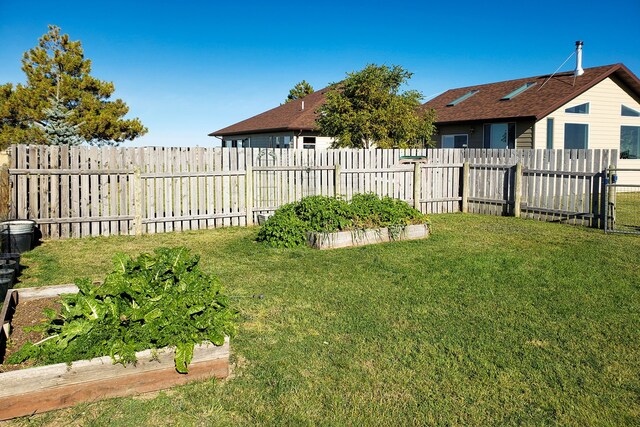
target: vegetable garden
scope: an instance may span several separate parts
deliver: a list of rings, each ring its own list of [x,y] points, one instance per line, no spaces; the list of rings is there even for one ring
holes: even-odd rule
[[[204,380],[140,398],[127,397],[82,404],[72,408],[12,421],[18,425],[76,424],[106,425],[161,424],[270,425],[348,424],[371,425],[490,425],[494,424],[629,425],[638,423],[640,327],[639,239],[624,235],[605,235],[599,230],[511,218],[470,215],[433,215],[429,222],[434,234],[428,239],[319,252],[305,247],[277,248],[256,242],[257,228],[234,228],[153,235],[49,241],[23,256],[20,286],[30,287],[72,282],[77,276],[100,281],[113,269],[110,260],[117,251],[135,257],[159,247],[185,246],[200,259],[202,273],[216,275],[224,286],[231,306],[238,310],[238,332],[232,342],[232,380]]]

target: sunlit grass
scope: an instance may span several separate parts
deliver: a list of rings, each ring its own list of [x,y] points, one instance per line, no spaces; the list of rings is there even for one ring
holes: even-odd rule
[[[615,200],[616,200],[615,219],[616,221],[614,230],[635,232],[640,233],[640,192],[617,192]]]
[[[92,425],[355,425],[627,425],[640,423],[640,237],[604,234],[601,230],[507,218],[470,215],[432,216],[433,234],[430,239],[327,251],[273,249],[254,242],[257,229],[228,229],[147,236],[100,238],[47,242],[23,256],[22,286],[36,286],[68,283],[83,275],[99,281],[110,270],[110,256],[118,250],[133,254],[165,245],[185,245],[202,256],[203,268],[220,276],[241,315],[240,332],[232,343],[235,377],[224,382],[207,381],[140,398],[114,399],[16,421],[23,424]]]

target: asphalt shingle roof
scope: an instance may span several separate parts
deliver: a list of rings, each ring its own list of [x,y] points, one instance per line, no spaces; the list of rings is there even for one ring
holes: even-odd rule
[[[232,125],[210,133],[209,136],[224,136],[242,134],[263,132],[286,131],[290,130],[299,131],[310,131],[315,129],[315,123],[317,116],[316,110],[326,101],[324,95],[330,88],[324,88],[299,99],[286,103],[267,111]],[[304,101],[304,109],[301,107]]]
[[[529,117],[539,120],[608,77],[613,76],[624,83],[640,100],[640,81],[623,63],[584,69],[583,76],[575,77],[573,72],[565,72],[552,75],[544,75],[453,89],[449,90],[424,104],[422,108],[432,108],[437,111],[437,124],[479,120],[511,119]],[[227,136],[254,133],[286,131],[312,131],[316,129],[317,110],[325,101],[325,94],[331,87],[327,87],[294,101],[282,105],[232,125],[210,133],[209,136]],[[510,100],[501,100],[508,94],[527,83],[536,83]],[[453,106],[446,105],[475,89],[479,92]]]
[[[486,120],[530,117],[539,120],[608,77],[615,76],[633,90],[636,94],[640,96],[640,80],[621,63],[585,69],[583,76],[575,77],[573,72],[558,73],[553,76],[545,75],[460,88],[449,90],[424,104],[423,108],[434,108],[437,113],[437,123],[451,123],[478,120]],[[510,100],[501,99],[527,83],[536,83]],[[472,96],[452,106],[447,105],[471,91],[478,91]]]

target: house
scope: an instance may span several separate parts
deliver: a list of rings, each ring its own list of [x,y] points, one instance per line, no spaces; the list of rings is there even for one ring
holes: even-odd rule
[[[581,76],[575,76],[574,72],[557,74],[553,76],[540,76],[461,88],[450,90],[424,104],[425,107],[435,109],[437,113],[437,132],[434,141],[440,148],[543,148],[567,149],[610,148],[620,149],[622,158],[640,158],[638,141],[630,145],[624,137],[631,131],[624,128],[640,126],[640,80],[622,64],[586,68]]]
[[[223,148],[224,147],[292,148],[309,149],[326,149],[330,147],[333,138],[320,135],[316,129],[317,110],[325,101],[325,94],[329,87],[308,95],[300,99],[292,101],[222,129],[213,132],[208,135],[221,138]]]
[[[620,158],[617,167],[639,169],[638,172],[624,174],[628,179],[640,183],[640,81],[624,64],[617,64],[581,69],[581,44],[579,42],[576,71],[532,77],[466,87],[449,90],[424,104],[424,108],[434,108],[437,113],[436,132],[432,137],[432,142],[439,148],[598,149],[618,149]]]
[[[558,73],[466,87],[449,90],[424,104],[422,108],[432,108],[437,112],[436,132],[432,137],[433,145],[442,148],[458,148],[579,149],[618,149],[620,157],[618,167],[639,170],[624,174],[634,182],[640,181],[640,81],[623,63],[582,69],[582,42],[576,42],[576,71]],[[259,147],[325,149],[331,145],[332,139],[319,134],[315,125],[317,110],[325,101],[325,94],[330,88],[326,88],[209,134],[221,138],[223,147]]]

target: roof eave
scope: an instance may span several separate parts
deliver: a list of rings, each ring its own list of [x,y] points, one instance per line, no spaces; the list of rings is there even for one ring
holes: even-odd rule
[[[494,117],[484,117],[462,120],[438,121],[434,123],[436,126],[441,125],[450,125],[467,123],[472,122],[483,122],[506,121],[510,121],[528,119],[534,120],[537,117],[533,115],[524,115],[522,116],[516,116]]]
[[[223,131],[223,129],[209,133],[208,136],[221,137],[226,136],[245,135],[265,133],[281,132],[292,131],[314,131],[318,129],[306,127],[279,127],[277,128],[273,128],[255,129],[239,131]]]
[[[622,71],[628,74],[631,80],[636,82],[637,84],[636,90],[640,90],[640,81],[623,63],[619,63],[612,66],[608,72],[604,73],[585,86],[577,93],[572,94],[562,99],[535,116],[536,121],[538,121],[549,115],[573,99],[589,90],[618,71]]]

